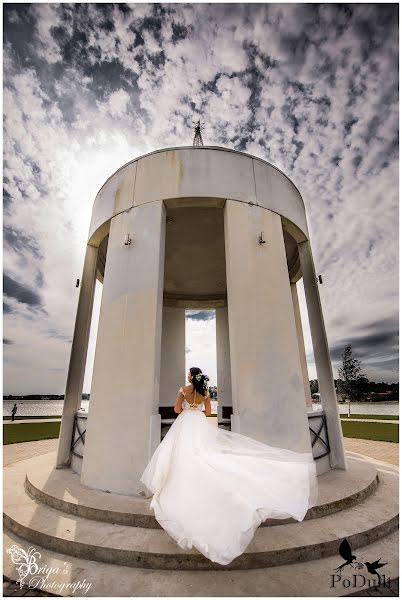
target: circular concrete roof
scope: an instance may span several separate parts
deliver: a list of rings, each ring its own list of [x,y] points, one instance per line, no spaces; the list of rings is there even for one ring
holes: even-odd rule
[[[98,193],[94,203],[88,241],[97,246],[107,232],[109,220],[121,212],[155,201],[163,201],[167,207],[223,206],[226,200],[244,202],[270,210],[280,215],[286,228],[298,242],[309,237],[304,203],[301,194],[289,177],[274,165],[258,157],[242,152],[219,146],[182,146],[156,150],[129,161],[108,178]]]

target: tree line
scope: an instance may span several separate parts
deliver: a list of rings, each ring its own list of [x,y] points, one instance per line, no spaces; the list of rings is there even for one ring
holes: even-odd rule
[[[366,375],[362,372],[361,363],[358,359],[353,358],[351,345],[347,344],[344,349],[342,356],[342,362],[341,366],[338,370],[338,379],[334,379],[334,384],[338,394],[341,396],[342,400],[355,402],[359,401],[382,400],[399,400],[399,382],[388,384],[384,382],[377,382],[369,381]],[[311,394],[318,393],[318,379],[310,380],[310,388]],[[381,396],[378,394],[386,394],[386,396]]]

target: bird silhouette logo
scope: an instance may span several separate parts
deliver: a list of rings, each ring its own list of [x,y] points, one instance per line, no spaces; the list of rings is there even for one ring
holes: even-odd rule
[[[379,559],[372,563],[366,562],[364,563],[369,573],[377,575],[379,579],[379,584],[381,583],[381,579],[380,574],[376,570],[382,567],[383,567],[388,564],[387,562],[381,563],[381,556]]]
[[[350,545],[347,539],[343,539],[339,547],[339,553],[341,557],[345,560],[345,562],[333,570],[339,574],[341,574],[344,567],[349,565],[355,568],[362,568],[364,563],[359,563],[356,559],[356,555],[352,554],[352,550]]]
[[[356,557],[353,553],[350,545],[347,539],[343,539],[339,547],[339,555],[343,558],[345,562],[334,569],[336,573],[341,574],[344,568],[349,565],[355,569],[363,569],[365,565],[368,573],[378,576],[378,583],[381,584],[381,579],[380,574],[376,571],[389,563],[385,562],[381,563],[381,557],[377,560],[371,563],[369,562],[364,562],[364,563],[357,561]]]

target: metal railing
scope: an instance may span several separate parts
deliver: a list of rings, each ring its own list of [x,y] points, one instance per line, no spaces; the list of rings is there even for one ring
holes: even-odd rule
[[[321,422],[319,426],[318,431],[316,431],[309,426],[310,432],[314,434],[314,438],[312,441],[312,448],[314,449],[315,444],[319,441],[324,445],[325,449],[323,453],[318,456],[313,456],[315,460],[319,459],[330,454],[329,438],[328,434],[327,423],[325,414],[320,415],[312,415],[307,418],[312,419],[312,418],[317,419],[321,419]],[[323,439],[320,434],[324,430],[326,438],[327,439]]]
[[[72,437],[70,450],[72,454],[80,458],[83,458],[83,455],[78,453],[75,448],[80,441],[85,445],[85,437],[86,429],[82,431],[79,426],[79,417],[76,415],[74,415],[74,420]],[[78,433],[78,437],[76,437],[76,433]]]

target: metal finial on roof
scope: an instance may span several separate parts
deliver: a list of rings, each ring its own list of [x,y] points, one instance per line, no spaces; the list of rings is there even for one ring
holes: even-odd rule
[[[196,122],[192,121],[195,125],[194,129],[195,133],[193,141],[193,146],[203,146],[203,143],[201,131],[203,129],[203,125],[205,125],[205,123],[200,124],[200,119]]]

